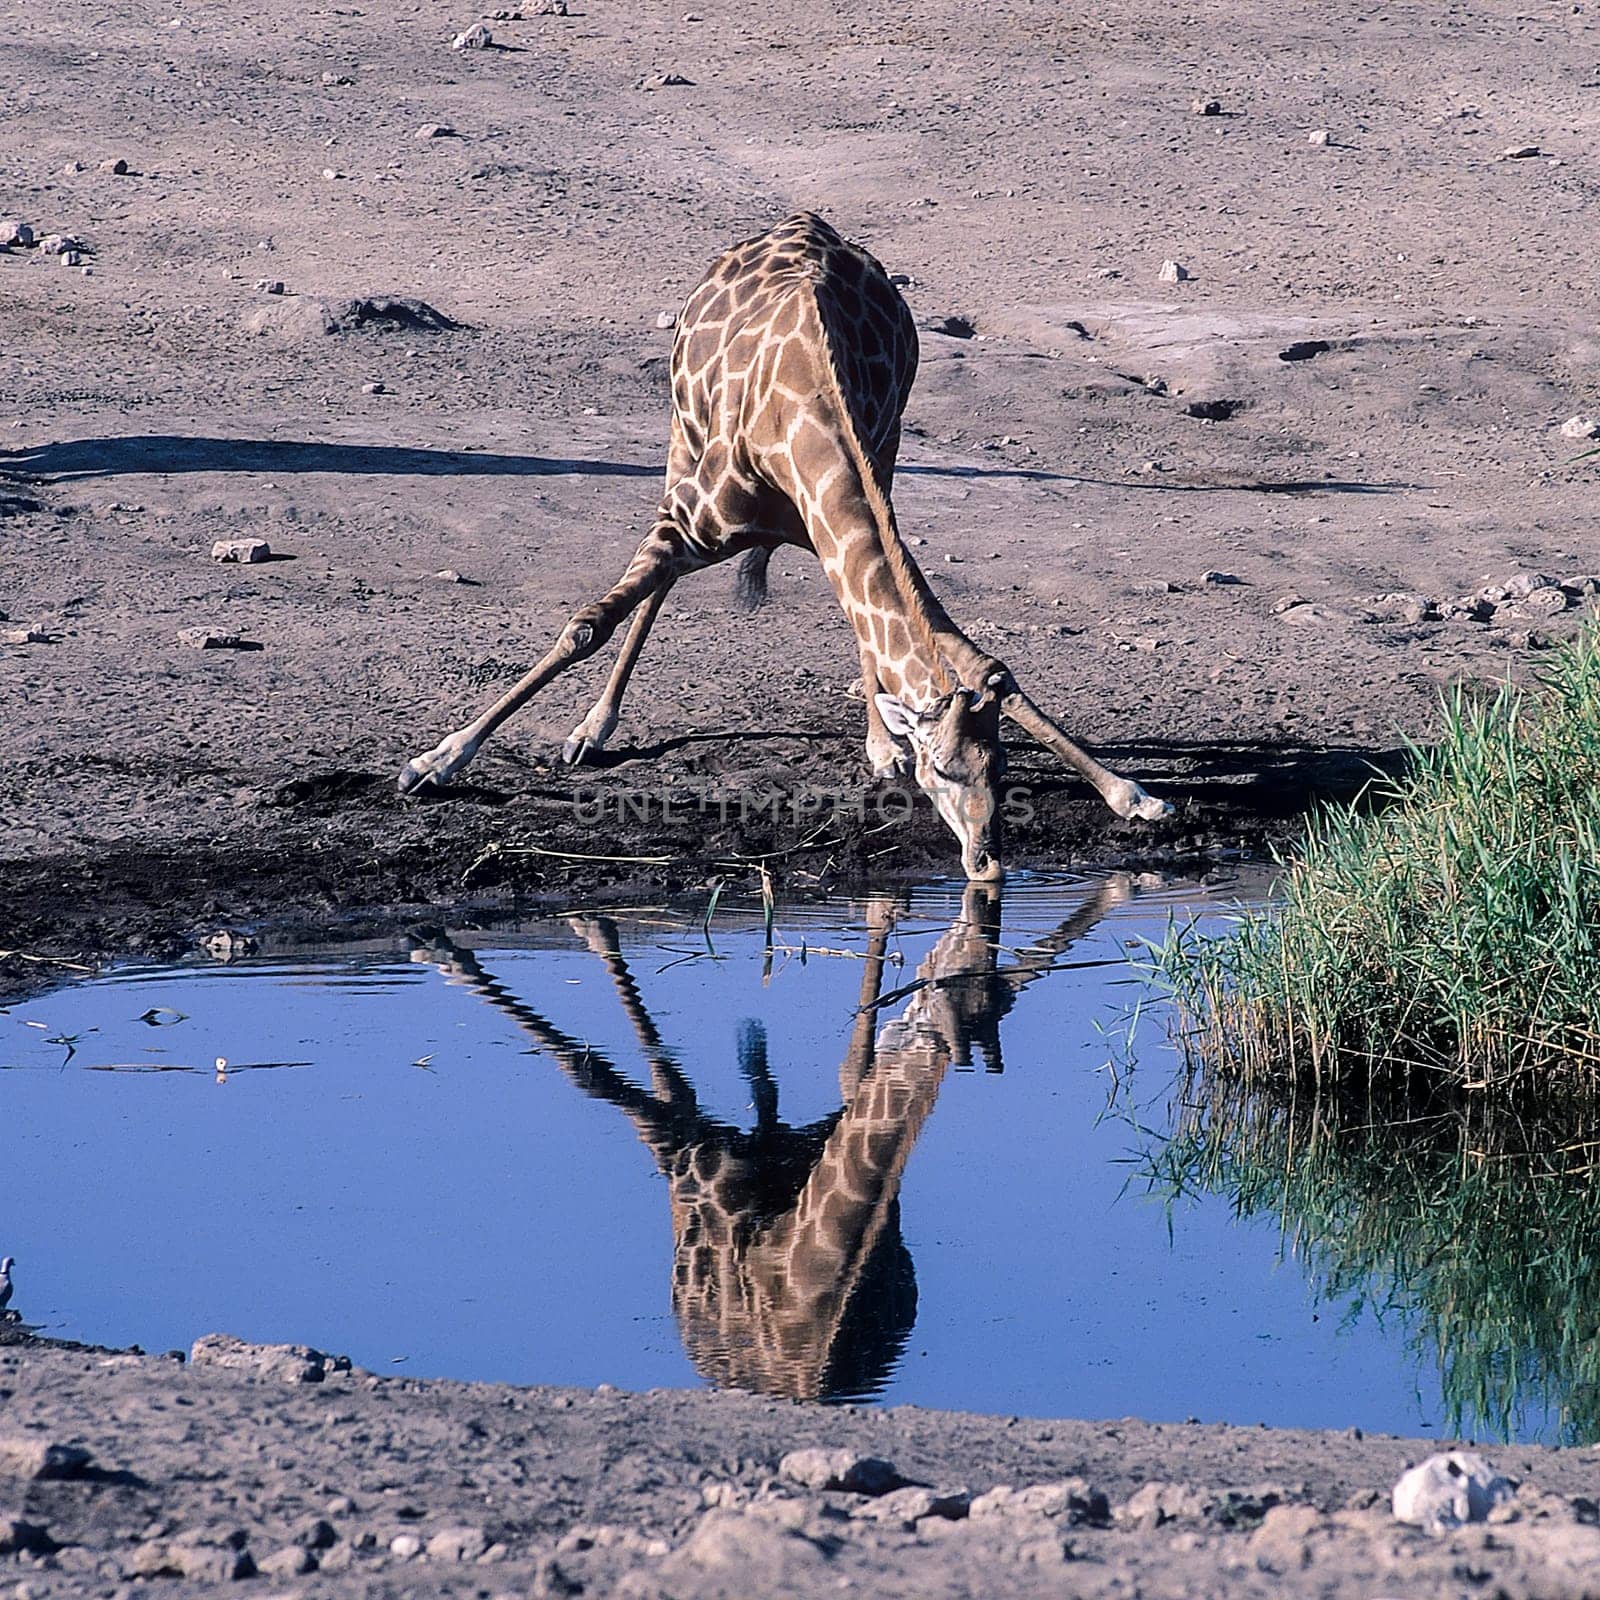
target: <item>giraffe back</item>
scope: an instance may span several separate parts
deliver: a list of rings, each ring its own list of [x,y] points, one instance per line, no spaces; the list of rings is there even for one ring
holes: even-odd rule
[[[671,375],[674,412],[691,455],[697,458],[717,442],[732,444],[760,433],[760,410],[780,369],[791,386],[809,353],[804,347],[819,331],[809,325],[813,303],[862,443],[878,462],[891,461],[899,421],[917,371],[917,335],[909,309],[878,260],[812,213],[799,213],[724,252],[691,294],[680,318],[672,352]]]

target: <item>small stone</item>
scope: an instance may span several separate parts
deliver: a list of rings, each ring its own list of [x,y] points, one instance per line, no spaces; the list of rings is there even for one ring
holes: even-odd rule
[[[1560,432],[1562,437],[1581,441],[1600,438],[1600,420],[1590,416],[1575,415],[1561,425]],[[0,238],[3,238],[4,226],[0,224]]]
[[[538,16],[552,16],[565,17],[570,15],[568,0],[537,0],[531,11],[531,15]]]
[[[1273,604],[1273,613],[1281,615],[1294,608],[1307,603],[1304,596],[1292,591],[1279,597]]]
[[[130,169],[127,161],[122,158],[110,158],[102,161],[98,164],[98,170],[104,173],[115,175],[126,175]]]
[[[1220,116],[1223,108],[1220,100],[1215,98],[1197,97],[1191,103],[1191,114],[1203,117],[1213,117]]]
[[[667,331],[675,328],[677,321],[677,314],[669,309],[659,312],[655,320],[655,325],[658,330]]]
[[[1452,1451],[1431,1456],[1402,1475],[1392,1491],[1392,1509],[1395,1519],[1438,1534],[1468,1522],[1484,1521],[1494,1506],[1513,1497],[1516,1485],[1496,1472],[1486,1459],[1472,1452]]]
[[[442,581],[454,584],[465,584],[467,581],[461,572],[452,568],[445,568],[436,572],[433,576]]]
[[[971,1492],[963,1488],[938,1491],[923,1486],[907,1486],[867,1501],[853,1510],[852,1516],[863,1519],[910,1526],[927,1519],[959,1520],[968,1516],[973,1500]]]
[[[385,385],[380,381],[370,381],[362,384],[362,393],[369,395],[383,395],[386,391]]]
[[[414,139],[421,141],[455,137],[456,131],[452,126],[435,123],[428,123],[419,127],[414,134]]]
[[[18,628],[0,631],[0,644],[13,645],[22,645],[49,642],[49,635],[39,630],[30,628]]]
[[[0,1438],[0,1475],[29,1480],[64,1479],[77,1476],[90,1464],[92,1457],[88,1450],[74,1446],[55,1443],[35,1436],[9,1435]]]
[[[1537,589],[1559,585],[1558,579],[1545,573],[1518,573],[1504,585],[1501,592],[1501,598],[1521,600]]]
[[[332,87],[349,86],[354,83],[354,78],[347,74],[328,70],[324,70],[320,75],[320,81],[322,85]]]
[[[269,542],[259,538],[243,538],[213,542],[210,553],[213,560],[224,563],[253,564],[267,561],[271,554]]]
[[[227,1334],[217,1333],[203,1336],[195,1341],[190,1351],[190,1363],[196,1366],[214,1366],[295,1383],[321,1383],[330,1372],[349,1372],[351,1364],[347,1356],[326,1354],[306,1346],[293,1344],[251,1344]],[[229,933],[230,941],[246,937]],[[240,953],[235,945],[229,954]]]
[[[1531,590],[1520,602],[1521,609],[1527,613],[1540,616],[1550,616],[1559,614],[1568,608],[1568,597],[1561,587],[1546,585]]]
[[[44,255],[64,255],[70,252],[80,252],[83,248],[81,241],[69,234],[53,233],[42,236],[36,242],[37,248]]]
[[[443,1529],[429,1538],[425,1548],[430,1559],[460,1563],[476,1560],[488,1550],[490,1541],[482,1528],[464,1525]]]
[[[313,1516],[302,1519],[295,1527],[292,1536],[296,1545],[309,1550],[321,1550],[329,1548],[337,1542],[339,1536],[332,1524],[323,1518]]]
[[[1314,129],[1308,135],[1308,143],[1313,146],[1320,147],[1326,147],[1332,144],[1332,135],[1329,129]]]
[[[451,43],[451,48],[456,51],[479,50],[490,48],[494,42],[491,30],[481,22],[474,24],[455,36]]]
[[[423,1541],[416,1534],[403,1533],[393,1537],[388,1546],[390,1554],[402,1560],[410,1560],[422,1553]]]
[[[1174,260],[1168,259],[1163,262],[1158,273],[1158,280],[1164,283],[1175,283],[1188,280],[1190,276],[1189,270]]]
[[[287,1546],[273,1552],[255,1564],[262,1575],[272,1579],[288,1579],[316,1571],[318,1567],[317,1561],[310,1551],[299,1546]]]
[[[344,1517],[354,1514],[357,1509],[356,1503],[349,1495],[340,1494],[332,1497],[327,1503],[326,1512],[329,1517]]]
[[[1112,1517],[1107,1497],[1079,1476],[1068,1479],[1026,1486],[1019,1489],[1009,1485],[1000,1485],[970,1501],[970,1515],[977,1519],[996,1516],[1013,1517],[1041,1516],[1064,1519],[1071,1524],[1107,1525]]]
[[[280,296],[285,293],[285,283],[281,280],[263,278],[255,281],[255,291],[269,295]]]
[[[175,1542],[167,1546],[169,1571],[175,1570],[178,1575],[193,1583],[211,1584],[243,1580],[255,1574],[255,1565],[248,1551],[221,1545]]]
[[[1159,1481],[1152,1481],[1147,1483],[1116,1511],[1117,1523],[1145,1530],[1152,1530],[1169,1521],[1204,1517],[1216,1503],[1211,1497],[1189,1485]]]
[[[1516,160],[1536,158],[1542,154],[1541,148],[1535,144],[1508,146],[1501,152],[1500,160]]]
[[[34,234],[30,225],[17,218],[0,218],[0,249],[16,248],[30,248],[34,243]]]
[[[1200,576],[1200,583],[1205,586],[1216,587],[1242,585],[1242,580],[1236,575],[1223,571],[1212,569],[1203,572]]]
[[[342,175],[339,170],[331,167],[322,168],[322,176],[325,181],[333,182],[339,180]]]
[[[1092,275],[1096,280],[1109,281],[1118,279],[1122,276],[1120,270],[1109,267],[1101,267],[1094,270]]]
[[[665,88],[685,86],[693,86],[693,81],[678,72],[669,70],[645,75],[636,82],[636,88],[649,93]]]
[[[84,164],[76,160],[71,160],[65,164],[61,170],[63,175],[70,176],[82,173],[85,169]]]
[[[178,630],[177,637],[179,644],[187,648],[202,650],[209,649],[238,649],[245,643],[242,636],[225,630],[203,626],[196,626]]]
[[[844,1449],[808,1448],[786,1454],[778,1464],[781,1475],[804,1486],[820,1490],[832,1490],[876,1496],[902,1486],[904,1481],[893,1464],[885,1460]]]
[[[69,268],[75,268],[79,266],[82,259],[80,253],[76,250],[68,250],[61,253],[58,259],[63,266]]]

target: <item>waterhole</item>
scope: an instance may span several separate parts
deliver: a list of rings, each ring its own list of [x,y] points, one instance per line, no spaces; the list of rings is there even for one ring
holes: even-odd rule
[[[584,909],[487,932],[421,927],[394,941],[111,969],[0,1011],[0,1102],[6,1193],[0,1254],[15,1255],[13,1312],[48,1335],[162,1350],[211,1331],[337,1350],[379,1373],[631,1388],[718,1385],[811,1400],[873,1400],[993,1412],[1553,1437],[1591,1431],[1575,1372],[1517,1349],[1472,1352],[1513,1377],[1510,1389],[1462,1391],[1462,1352],[1483,1330],[1451,1320],[1371,1242],[1375,1222],[1340,1206],[1334,1171],[1324,1217],[1296,1184],[1272,1188],[1273,1150],[1231,1151],[1231,1122],[1207,1117],[1139,957],[1177,919],[1223,923],[1262,883],[1191,884],[1117,875],[1100,881],[1027,879],[997,891],[947,883],[798,906],[718,905]],[[1542,1247],[1523,1220],[1503,1243],[1509,1273]]]

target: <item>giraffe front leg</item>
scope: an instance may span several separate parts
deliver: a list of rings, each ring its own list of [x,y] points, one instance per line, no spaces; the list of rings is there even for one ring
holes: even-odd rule
[[[399,775],[398,789],[403,794],[446,785],[472,760],[486,739],[562,671],[594,654],[609,639],[622,619],[643,601],[650,600],[694,562],[686,558],[669,508],[661,515],[617,584],[600,600],[575,612],[554,646],[537,665],[481,715],[407,763]]]
[[[876,701],[879,685],[875,661],[864,647],[861,652],[861,682],[866,704],[868,727],[865,744],[866,757],[876,777],[883,780],[898,781],[910,779],[913,769],[913,759],[907,747],[887,731]]]
[[[603,692],[563,745],[562,760],[569,765],[582,765],[602,751],[618,723],[620,705],[651,628],[672,586],[669,580],[647,598],[636,615]]]

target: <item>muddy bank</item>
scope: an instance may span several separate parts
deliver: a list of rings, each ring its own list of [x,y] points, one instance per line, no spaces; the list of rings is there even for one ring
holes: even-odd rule
[[[220,928],[292,940],[340,938],[393,929],[419,918],[470,926],[562,904],[708,895],[715,885],[758,889],[760,860],[780,892],[793,895],[958,872],[952,841],[925,801],[905,790],[869,786],[856,768],[848,735],[840,734],[779,788],[754,760],[728,781],[623,758],[607,773],[549,775],[529,792],[498,791],[479,781],[462,797],[420,805],[393,797],[386,777],[347,770],[320,782],[291,782],[238,800],[234,826],[184,844],[190,825],[181,811],[164,816],[166,838],[141,848],[141,835],[10,862],[0,868],[0,992],[13,992],[54,969],[33,957],[87,963],[126,954],[180,955]],[[1291,748],[1277,751],[1222,751],[1187,761],[1165,790],[1181,803],[1178,819],[1162,827],[1121,823],[1034,754],[1013,762],[1008,859],[1013,870],[1180,869],[1191,873],[1291,842],[1311,798],[1355,794],[1377,772],[1401,759],[1396,751],[1332,752]]]
[[[1600,1530],[1592,1525],[1600,1462],[1594,1452],[1517,1447],[1490,1453],[1523,1486],[1493,1524],[1435,1536],[1393,1522],[1386,1493],[1405,1465],[1437,1448],[1430,1442],[1211,1426],[999,1418],[917,1410],[821,1409],[732,1394],[526,1389],[371,1376],[313,1352],[203,1341],[206,1363],[25,1342],[0,1347],[0,1572],[28,1596],[134,1593],[159,1578],[162,1593],[209,1589],[259,1572],[277,1593],[698,1596],[856,1592],[898,1595],[1148,1595],[1456,1596],[1466,1583],[1500,1595],[1560,1600],[1600,1594]],[[846,1479],[876,1493],[822,1488],[829,1471],[783,1458],[812,1446],[891,1463]],[[903,1481],[938,1493],[891,1492]]]

